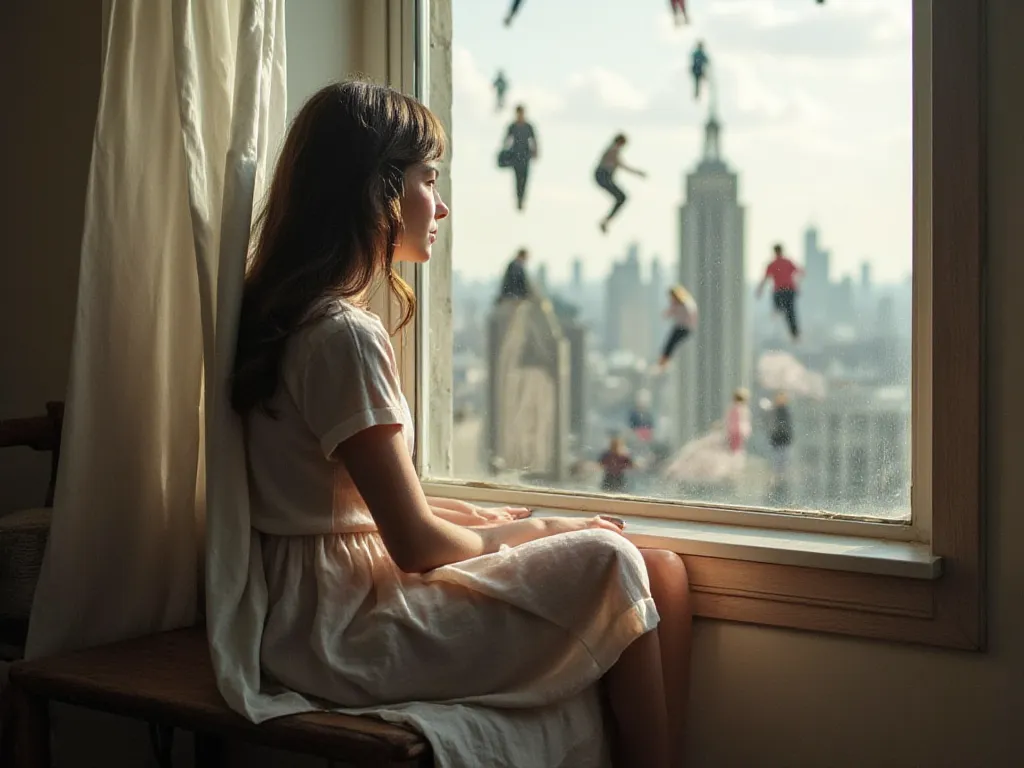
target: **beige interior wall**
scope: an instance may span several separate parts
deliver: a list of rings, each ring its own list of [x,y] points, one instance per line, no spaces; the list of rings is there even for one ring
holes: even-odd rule
[[[1024,461],[1024,414],[1019,385],[1024,379],[1024,303],[1017,298],[1024,281],[1024,216],[1024,104],[1021,100],[1024,51],[1017,38],[1024,25],[1024,2],[989,0],[989,222],[987,367],[990,650],[985,654],[969,654],[711,622],[700,622],[696,634],[693,717],[690,733],[692,766],[917,766],[1024,766],[1024,608],[1019,597],[1024,586]],[[99,2],[0,3],[0,69],[4,74],[9,106],[0,122],[4,199],[0,256],[0,418],[41,409],[44,399],[63,396],[71,337],[82,204],[99,80]],[[289,4],[289,84],[299,93],[309,93],[340,69],[361,61],[358,0],[294,0]],[[111,717],[64,708],[56,712],[59,766],[145,765],[145,726]],[[0,511],[42,492],[45,482],[45,463],[2,455],[0,459]],[[262,765],[322,765],[265,751],[255,762]],[[237,751],[232,763],[252,765],[253,752]],[[189,764],[184,748],[175,765]]]
[[[288,38],[287,65],[288,111],[290,120],[309,96],[321,87],[345,76],[358,73],[362,68],[363,49],[361,32],[365,10],[360,0],[293,0],[286,4],[286,33]]]
[[[0,2],[0,66],[4,103],[0,111],[0,234],[0,419],[43,413],[46,400],[63,399],[67,379],[77,284],[80,237],[93,127],[99,94],[101,41],[100,1],[76,2]],[[26,449],[6,449],[0,453],[0,512],[43,504],[49,473],[49,458]]]

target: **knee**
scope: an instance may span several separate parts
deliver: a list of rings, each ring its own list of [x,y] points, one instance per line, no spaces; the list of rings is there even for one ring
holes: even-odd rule
[[[668,589],[689,592],[688,574],[682,558],[676,553],[667,550],[657,549],[645,549],[641,551],[648,573],[652,588]]]
[[[638,548],[622,535],[611,531],[599,529],[586,530],[586,537],[581,540],[581,544],[586,551],[587,558],[593,561],[604,563],[606,567],[617,568],[621,571],[634,573],[638,579],[642,578],[643,564]]]

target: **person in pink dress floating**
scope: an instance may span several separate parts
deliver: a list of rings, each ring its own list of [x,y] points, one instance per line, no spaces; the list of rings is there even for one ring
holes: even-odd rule
[[[749,392],[744,388],[738,388],[733,395],[733,402],[726,416],[726,433],[730,451],[735,454],[743,453],[747,441],[752,433],[751,416],[748,403],[749,399]]]

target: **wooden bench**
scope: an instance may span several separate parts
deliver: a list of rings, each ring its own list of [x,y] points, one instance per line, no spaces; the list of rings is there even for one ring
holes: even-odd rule
[[[376,768],[419,768],[434,765],[429,743],[416,732],[371,718],[327,713],[311,713],[280,718],[256,725],[229,709],[217,689],[204,628],[194,627],[51,657],[14,663],[10,670],[8,704],[13,712],[6,725],[14,725],[14,734],[4,734],[6,758],[21,768],[50,768],[48,703],[59,702],[148,721],[156,734],[177,728],[195,733],[196,768],[210,768],[221,764],[223,740],[232,739],[334,760],[346,766],[372,766]],[[169,749],[165,759],[160,761],[169,766]]]

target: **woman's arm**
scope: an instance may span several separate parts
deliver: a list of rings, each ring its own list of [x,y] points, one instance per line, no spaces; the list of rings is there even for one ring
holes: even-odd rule
[[[503,545],[513,546],[556,533],[595,527],[618,531],[614,524],[597,518],[561,518],[527,519],[479,528],[468,528],[448,522],[433,513],[421,486],[399,425],[377,425],[361,431],[339,445],[335,453],[343,462],[373,516],[388,552],[399,568],[406,572],[424,572],[448,564],[495,552]]]

